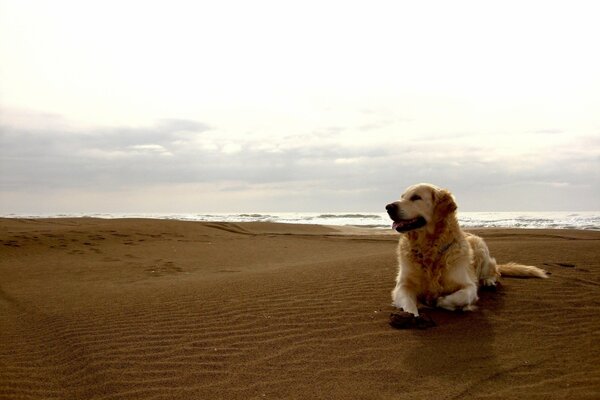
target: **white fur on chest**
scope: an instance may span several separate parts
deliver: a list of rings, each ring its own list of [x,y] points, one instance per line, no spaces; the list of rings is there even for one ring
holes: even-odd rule
[[[469,245],[466,241],[460,241],[439,247],[436,251],[422,252],[417,248],[410,246],[407,242],[401,241],[398,247],[398,274],[396,279],[397,285],[401,284],[411,289],[421,303],[432,306],[436,305],[438,298],[445,296],[467,286],[474,285],[477,281],[473,267],[473,255]]]

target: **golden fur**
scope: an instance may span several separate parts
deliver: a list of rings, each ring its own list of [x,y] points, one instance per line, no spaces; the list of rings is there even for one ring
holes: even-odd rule
[[[459,226],[456,214],[457,207],[454,199],[450,192],[429,184],[418,184],[408,188],[398,201],[389,204],[385,207],[394,223],[394,228],[402,233],[397,250],[399,270],[392,296],[394,306],[418,316],[418,303],[453,310],[473,310],[478,299],[477,292],[479,286],[494,286],[501,274],[505,275],[547,278],[546,272],[540,268],[513,263],[497,265],[495,259],[491,257],[487,246],[482,238],[462,231]]]

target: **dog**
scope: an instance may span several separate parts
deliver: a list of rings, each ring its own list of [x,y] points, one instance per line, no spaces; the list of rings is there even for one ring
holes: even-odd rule
[[[478,288],[482,286],[495,286],[501,275],[527,277],[548,278],[547,272],[537,267],[513,263],[497,264],[483,239],[475,235],[463,232],[459,226],[456,214],[457,206],[453,196],[449,191],[430,184],[419,184],[408,187],[399,200],[386,205],[387,212],[393,223],[392,228],[401,233],[397,250],[398,270],[395,287],[392,292],[393,305],[419,318],[418,304],[450,310],[475,310],[478,297]]]

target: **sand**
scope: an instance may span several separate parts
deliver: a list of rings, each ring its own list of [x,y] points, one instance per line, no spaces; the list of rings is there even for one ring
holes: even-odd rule
[[[504,278],[498,291],[482,292],[478,311],[461,313],[433,310],[427,313],[436,323],[435,328],[401,330],[390,328],[390,292],[394,283],[397,233],[315,226],[260,223],[232,224],[133,219],[111,220],[85,219],[0,219],[0,399],[448,399],[459,398],[596,399],[600,391],[600,232],[560,230],[479,230],[499,262],[516,261],[541,266],[553,274],[548,280]]]

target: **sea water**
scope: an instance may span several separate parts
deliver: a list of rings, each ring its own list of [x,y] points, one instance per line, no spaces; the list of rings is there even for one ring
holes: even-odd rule
[[[272,213],[97,213],[82,213],[31,215],[2,215],[6,217],[38,218],[73,217],[120,218],[140,218],[171,219],[188,221],[231,222],[266,222],[308,224],[354,226],[385,229],[391,227],[391,222],[386,213],[354,212],[321,212],[299,212],[295,213],[287,212],[274,212]],[[572,212],[459,212],[458,217],[460,225],[465,228],[527,228],[550,229],[575,229],[600,230],[600,211]]]

